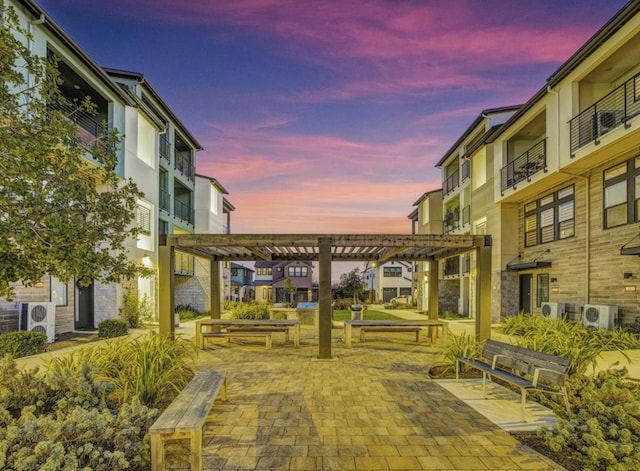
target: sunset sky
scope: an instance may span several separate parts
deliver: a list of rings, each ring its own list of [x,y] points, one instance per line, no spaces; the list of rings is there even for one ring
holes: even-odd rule
[[[410,233],[412,204],[425,192],[442,186],[436,163],[482,110],[526,102],[545,83],[547,77],[626,3],[621,0],[470,0],[466,1],[382,0],[184,0],[40,0],[42,7],[99,65],[143,73],[205,149],[197,155],[197,172],[217,178],[229,192],[228,199],[235,207],[230,228],[236,233]]]

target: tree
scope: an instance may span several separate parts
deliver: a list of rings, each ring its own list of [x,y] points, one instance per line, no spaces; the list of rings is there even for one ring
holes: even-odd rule
[[[364,292],[365,288],[360,272],[359,268],[356,268],[345,274],[346,273],[341,274],[338,286],[337,287],[336,292],[340,297],[349,298],[353,298],[355,304],[360,301],[360,295]]]
[[[123,181],[113,170],[117,163],[117,150],[120,140],[117,130],[106,131],[87,146],[79,138],[79,129],[69,113],[62,112],[59,108],[72,109],[71,113],[93,112],[94,107],[88,98],[79,103],[66,101],[58,89],[61,82],[55,61],[32,54],[27,44],[32,38],[28,31],[21,27],[13,9],[0,0],[0,173],[0,296],[11,297],[13,290],[11,284],[20,281],[27,287],[35,283],[48,273],[64,281],[76,279],[81,286],[88,286],[92,281],[116,282],[142,274],[146,271],[129,259],[123,242],[139,233],[134,219],[138,198],[143,196],[132,181]]]
[[[293,296],[296,292],[297,291],[297,287],[295,283],[291,277],[287,277],[284,281],[284,287],[285,291],[289,294],[289,303],[293,305]]]

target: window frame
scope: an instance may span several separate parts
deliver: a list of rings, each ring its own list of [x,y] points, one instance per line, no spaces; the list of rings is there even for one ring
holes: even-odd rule
[[[622,163],[618,163],[604,170],[602,176],[603,180],[602,185],[602,220],[603,230],[611,229],[639,222],[639,216],[638,206],[640,203],[640,190],[636,195],[637,186],[640,179],[640,156],[636,156]],[[607,190],[624,183],[624,189],[625,201],[611,206],[607,206]],[[624,206],[626,217],[624,222],[613,224],[609,224],[609,211],[618,208]],[[614,172],[619,167],[624,167],[624,171],[622,171],[607,179],[607,172]]]
[[[548,273],[537,274],[536,297],[536,307],[541,307],[542,302],[549,302],[550,284],[550,279]]]
[[[575,236],[575,185],[569,185],[549,194],[543,196],[524,205],[524,247],[531,247],[571,238]],[[571,210],[572,214],[572,218],[566,218],[560,221],[560,208],[570,202],[572,206]],[[551,222],[542,227],[543,217],[551,213]],[[568,227],[561,231],[561,226],[567,226],[567,221],[571,221],[571,226],[570,231],[567,231]],[[528,223],[533,222],[532,228],[528,230]],[[570,235],[562,235],[566,232],[570,232]],[[553,228],[551,232],[547,232],[549,228]]]

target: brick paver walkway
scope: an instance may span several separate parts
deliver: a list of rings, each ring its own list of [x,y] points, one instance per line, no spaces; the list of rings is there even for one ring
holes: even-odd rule
[[[427,342],[419,345],[412,341],[412,334],[373,333],[364,345],[356,343],[352,349],[342,348],[342,330],[334,329],[333,360],[318,361],[317,329],[304,326],[301,349],[283,343],[283,336],[274,333],[273,349],[265,349],[263,341],[239,341],[230,344],[223,340],[214,340],[212,348],[200,353],[199,368],[225,370],[228,374],[228,400],[215,402],[205,429],[204,468],[210,470],[483,470],[558,470],[562,467],[524,446],[428,378],[427,372],[437,350]],[[184,460],[186,444],[179,443],[170,445],[169,458],[173,469],[189,467]]]

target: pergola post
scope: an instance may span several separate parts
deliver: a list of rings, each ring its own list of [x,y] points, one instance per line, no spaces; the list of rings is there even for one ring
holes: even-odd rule
[[[331,300],[331,239],[327,237],[321,237],[318,244],[319,252],[319,325],[319,359],[332,359],[331,346],[332,313]]]
[[[476,322],[476,337],[480,342],[491,337],[491,323],[492,319],[491,310],[491,245],[487,245],[476,248],[476,266],[477,270],[476,283],[476,294],[477,306],[476,313],[477,317]]]
[[[437,320],[439,313],[439,264],[438,260],[432,259],[428,261],[429,268],[427,277],[428,295],[429,319]],[[429,327],[432,342],[433,342],[437,333],[437,328]]]
[[[175,339],[174,302],[174,286],[175,264],[175,250],[173,246],[159,245],[158,250],[159,306],[159,334],[167,335]]]
[[[221,319],[222,304],[220,284],[221,276],[221,262],[214,259],[210,259],[210,315],[212,319]]]

